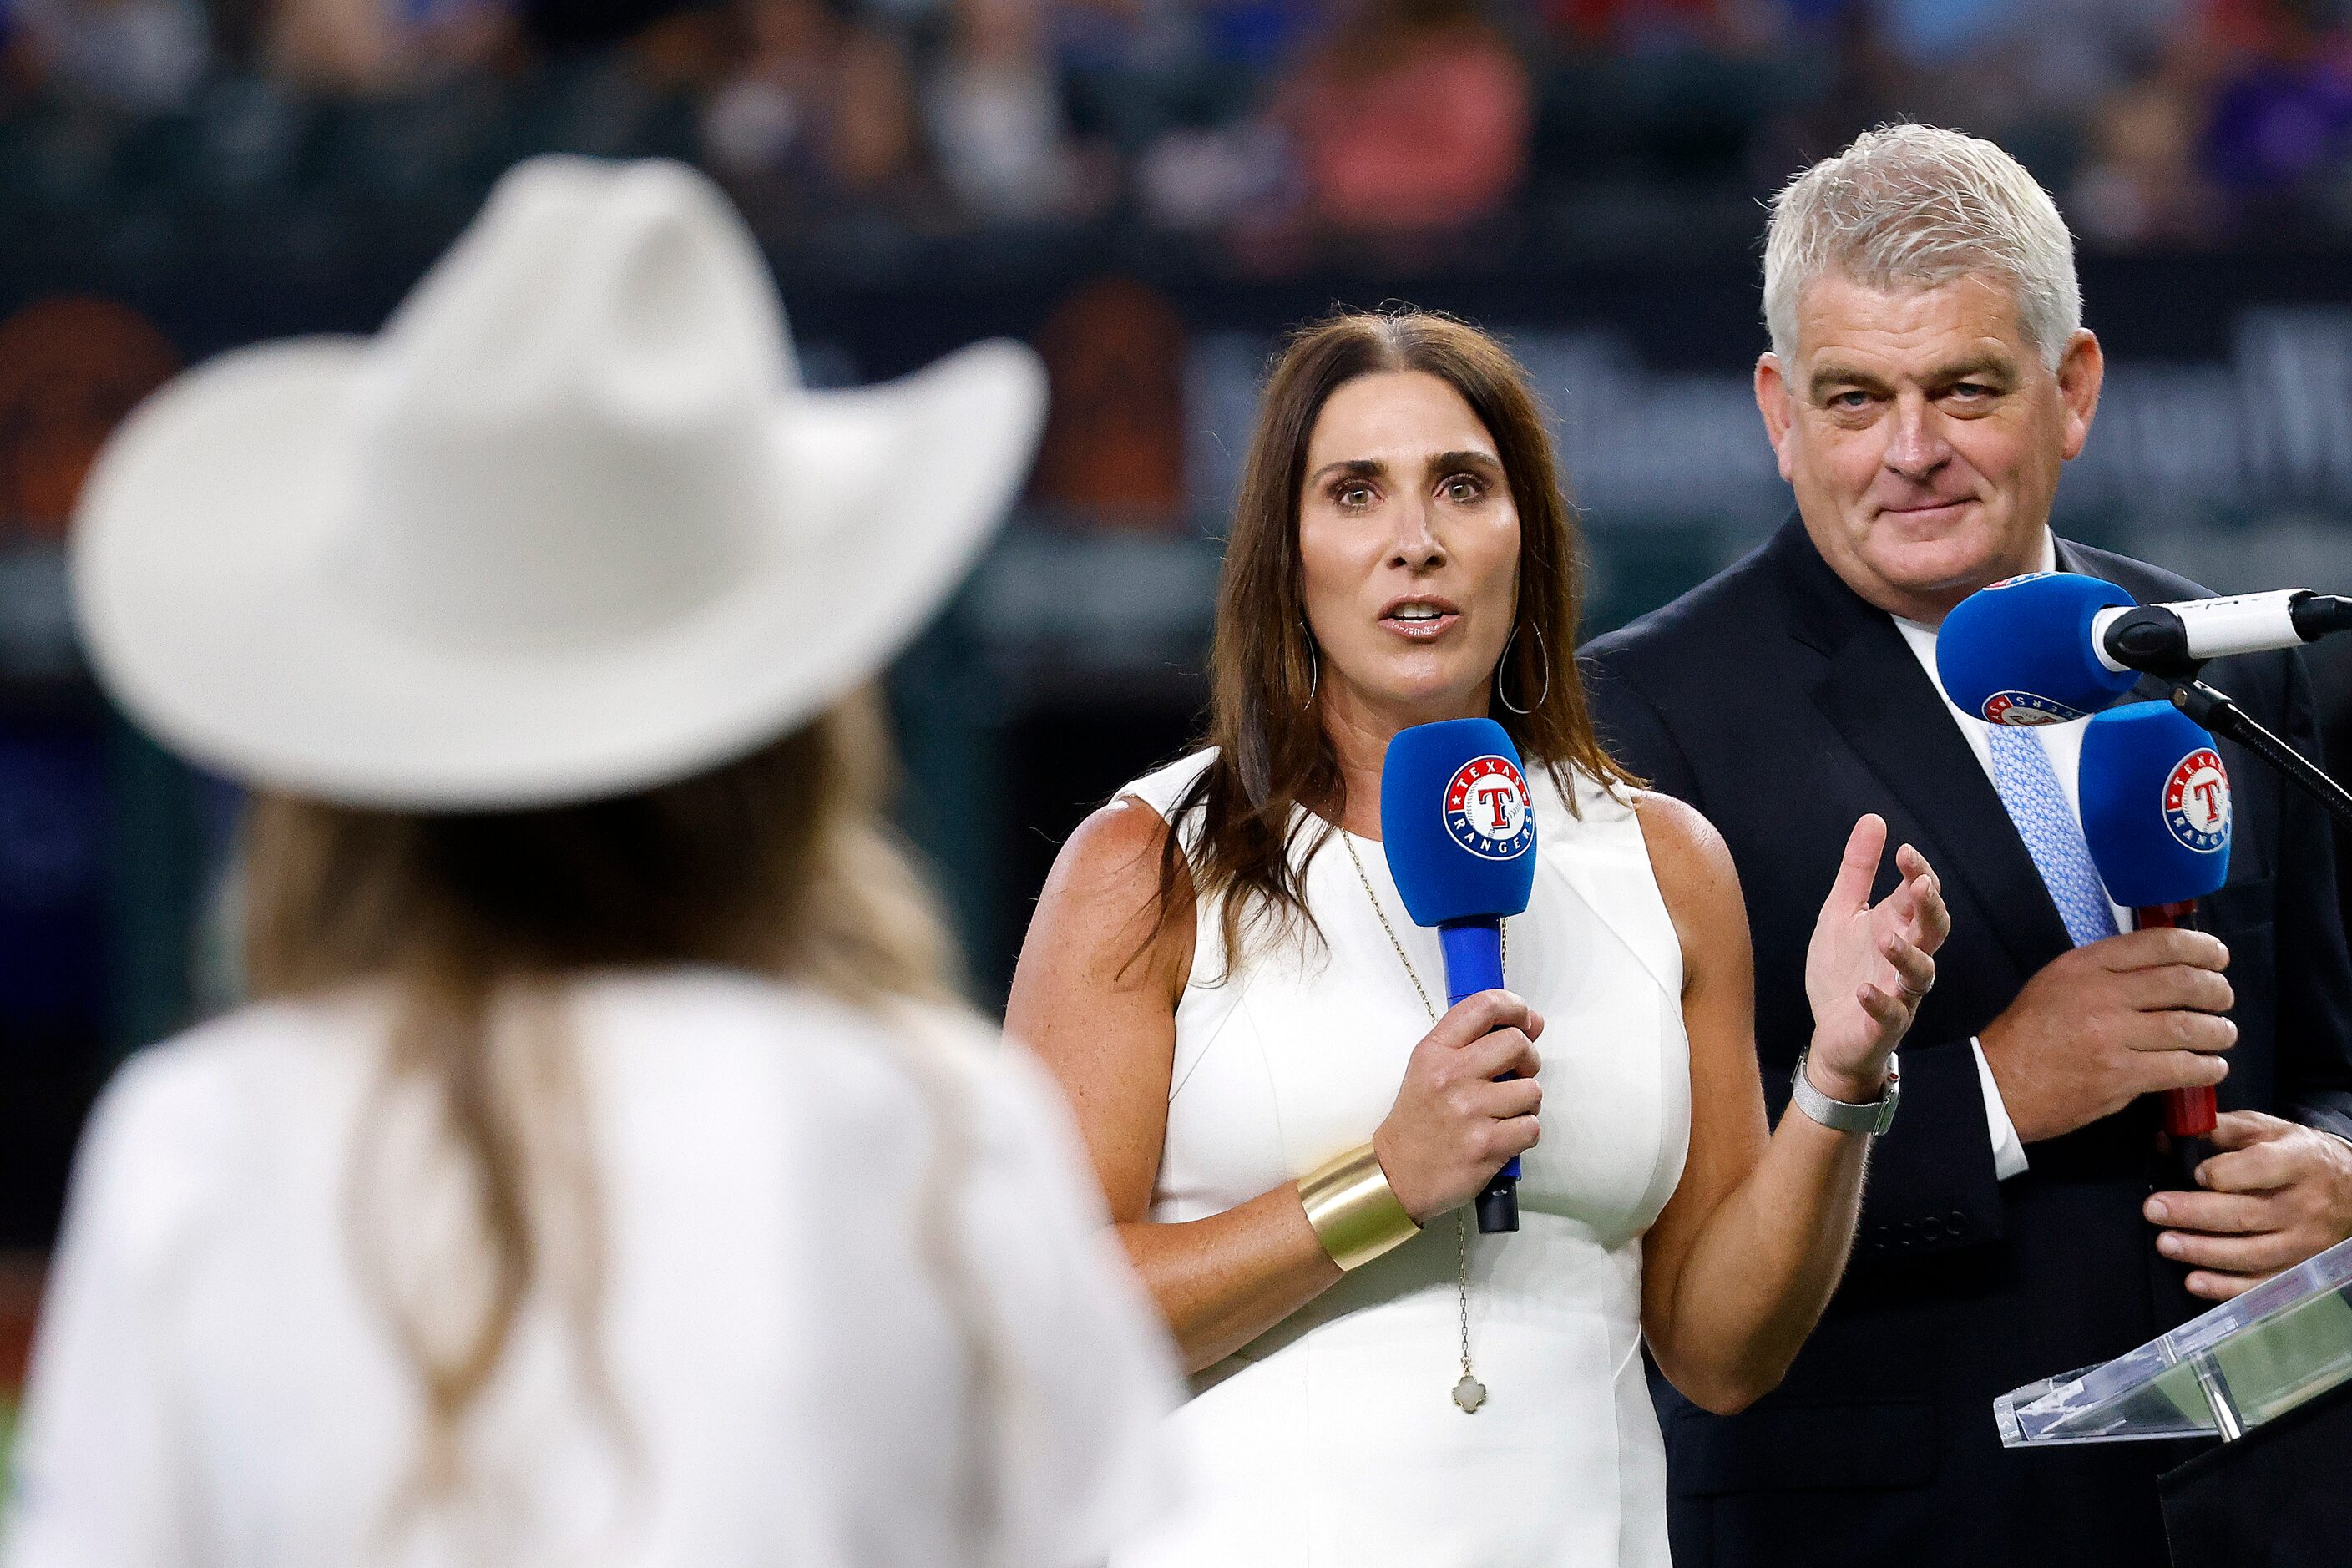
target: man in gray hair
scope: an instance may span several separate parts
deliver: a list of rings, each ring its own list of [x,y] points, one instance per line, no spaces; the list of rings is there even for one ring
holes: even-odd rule
[[[2154,1479],[2183,1456],[2168,1443],[2004,1452],[1990,1404],[2005,1389],[2111,1357],[2352,1233],[2352,984],[2325,821],[2261,763],[2224,743],[2237,811],[2229,883],[2204,905],[2209,933],[2146,930],[2108,901],[2085,850],[2074,784],[2083,722],[1994,731],[1949,704],[1934,672],[1937,627],[1962,597],[2002,577],[2060,567],[2108,578],[2147,602],[2205,592],[2160,569],[2054,538],[2048,520],[2063,467],[2090,437],[2104,364],[2083,315],[2070,236],[2046,193],[2001,149],[1959,133],[1901,124],[1871,133],[1794,181],[1775,203],[1766,250],[1763,304],[1772,346],[1755,368],[1757,402],[1798,513],[1758,552],[1586,652],[1596,717],[1621,762],[1707,814],[1734,853],[1756,946],[1758,1049],[1778,1114],[1809,1035],[1802,953],[1822,873],[1856,814],[1875,810],[1941,870],[1955,927],[1901,1057],[1900,1111],[1874,1151],[1857,1248],[1838,1298],[1780,1390],[1741,1413],[1706,1412],[1663,1385],[1675,1559],[1681,1568],[2048,1563],[2142,1568],[2168,1561]],[[2307,752],[2316,745],[2310,683],[2298,657],[2280,652],[2217,661],[2210,678]],[[2194,1192],[2168,1191],[2150,1095],[2217,1081],[2224,1115]]]

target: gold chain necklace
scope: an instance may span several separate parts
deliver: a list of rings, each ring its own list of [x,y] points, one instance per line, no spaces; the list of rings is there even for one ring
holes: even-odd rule
[[[1475,1414],[1487,1398],[1487,1388],[1474,1375],[1468,1319],[1468,1279],[1466,1247],[1466,1225],[1459,1206],[1454,1212],[1457,1246],[1457,1292],[1462,1376],[1453,1390],[1453,1400],[1466,1414]],[[1339,834],[1368,900],[1434,1028],[1440,1016],[1381,905],[1349,835],[1342,828]],[[1507,963],[1507,931],[1502,938],[1502,958]]]

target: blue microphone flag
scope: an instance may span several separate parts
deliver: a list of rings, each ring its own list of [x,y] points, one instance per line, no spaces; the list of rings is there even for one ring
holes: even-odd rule
[[[2112,705],[2139,680],[2137,672],[2110,670],[2096,656],[2092,620],[2104,608],[2133,606],[2134,597],[2112,583],[2075,573],[2042,573],[2008,579],[1969,595],[1950,612],[1937,632],[1937,673],[1953,704],[1986,722],[2027,725],[2078,720]]]
[[[1400,894],[1415,923],[1440,929],[1448,1005],[1503,984],[1500,920],[1524,911],[1531,895],[1536,860],[1536,817],[1518,752],[1502,726],[1484,717],[1411,726],[1391,737],[1383,762],[1381,812],[1384,849]],[[1475,1200],[1478,1228],[1486,1235],[1518,1229],[1517,1186],[1522,1169],[1516,1156],[1499,1169]]]
[[[2078,774],[2082,821],[2087,847],[2111,897],[2119,904],[2144,909],[2204,897],[2221,887],[2227,876],[2232,817],[2229,779],[2210,734],[2168,703],[2149,701],[2113,709],[2096,715],[2084,729]]]
[[[1520,757],[1501,724],[1481,718],[1428,723],[1402,730],[1390,742],[1383,766],[1381,816],[1385,852],[1397,887],[1414,922],[1440,927],[1474,920],[1492,921],[1524,911],[1531,893],[1535,866],[1536,819]]]

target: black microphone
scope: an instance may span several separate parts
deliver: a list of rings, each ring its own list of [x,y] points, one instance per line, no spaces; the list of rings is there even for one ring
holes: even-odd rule
[[[2193,673],[2198,665],[2216,658],[2297,647],[2352,627],[2352,600],[2301,588],[2229,596],[2110,608],[2097,612],[2091,620],[2092,650],[2111,671],[2137,670],[2176,679]]]

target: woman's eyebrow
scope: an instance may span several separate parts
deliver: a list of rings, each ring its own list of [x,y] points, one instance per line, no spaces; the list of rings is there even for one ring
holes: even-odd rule
[[[1387,466],[1376,458],[1351,458],[1328,464],[1310,476],[1309,485],[1319,484],[1328,478],[1336,476],[1369,479],[1376,479],[1386,476]]]
[[[1427,468],[1433,470],[1472,468],[1498,472],[1502,469],[1499,459],[1492,454],[1480,449],[1465,448],[1436,454],[1428,460]]]

